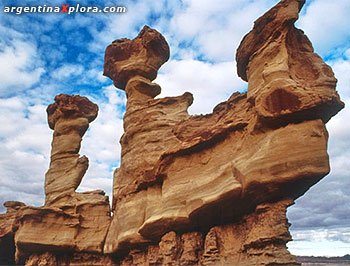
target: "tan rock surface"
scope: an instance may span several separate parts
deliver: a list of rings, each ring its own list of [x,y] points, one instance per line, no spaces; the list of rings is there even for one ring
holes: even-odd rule
[[[180,142],[172,132],[174,125],[188,117],[187,109],[193,101],[192,95],[188,92],[181,96],[154,100],[155,96],[160,93],[160,86],[150,81],[156,77],[156,73],[150,74],[149,69],[157,70],[169,58],[169,48],[163,37],[154,30],[145,27],[134,40],[116,40],[106,49],[104,74],[114,79],[115,85],[125,89],[128,100],[124,117],[124,128],[125,132],[120,141],[122,148],[122,155],[120,168],[116,170],[114,177],[113,194],[113,210],[117,205],[121,207],[114,213],[114,217],[108,234],[105,249],[108,254],[118,243],[129,245],[129,239],[134,243],[149,242],[138,233],[138,229],[144,222],[143,214],[146,206],[145,191],[138,193],[137,192],[157,183],[156,176],[152,169],[159,158],[169,147],[178,145]],[[126,77],[121,79],[125,86],[119,86],[119,76]],[[121,50],[128,58],[118,56]],[[156,198],[150,193],[151,200]],[[145,206],[140,209],[139,204]],[[124,202],[119,205],[119,201]]]
[[[68,198],[65,204],[59,207],[24,207],[18,213],[18,228],[15,235],[16,248],[22,253],[35,250],[39,251],[52,250],[98,252],[102,252],[102,247],[110,222],[110,211],[108,197],[104,196],[104,192],[98,191],[96,193],[92,192],[86,193],[76,193],[73,198]]]
[[[61,94],[55,97],[55,103],[50,105],[47,109],[49,127],[54,130],[52,145],[50,166],[45,178],[45,206],[55,204],[53,203],[66,195],[73,193],[79,185],[88,167],[88,158],[84,156],[79,157],[79,152],[82,138],[88,128],[90,123],[96,118],[98,111],[98,106],[90,101],[85,97]]]
[[[243,40],[237,52],[238,72],[248,83],[248,93],[234,93],[229,100],[216,106],[210,115],[188,116],[187,109],[192,102],[192,97],[184,95],[176,98],[153,99],[154,95],[150,95],[150,82],[139,78],[136,59],[132,65],[135,69],[134,77],[130,75],[125,89],[128,99],[124,122],[125,132],[121,140],[122,150],[121,166],[114,175],[113,204],[114,215],[104,247],[104,253],[114,253],[159,239],[169,231],[206,230],[218,224],[230,223],[245,214],[253,211],[258,204],[281,200],[286,197],[297,199],[329,172],[327,145],[328,134],[323,124],[344,106],[335,90],[336,81],[330,68],[313,52],[311,44],[303,33],[293,26],[304,1],[283,0],[255,22],[254,28]],[[112,78],[117,78],[121,69],[108,67],[113,58],[115,65],[126,63],[116,57],[111,57],[110,46],[106,51],[105,73]],[[128,44],[128,52],[138,58],[143,56],[136,44],[141,42],[142,33]],[[315,75],[299,75],[304,65],[300,60],[304,60]],[[112,46],[117,50],[119,45],[124,46],[123,42],[115,41]],[[164,106],[164,102],[172,103]]]
[[[288,230],[289,224],[286,218],[286,208],[294,202],[290,199],[286,199],[275,203],[267,203],[258,205],[253,213],[244,216],[240,220],[233,224],[222,225],[213,227],[204,235],[198,232],[177,233],[173,232],[169,232],[162,237],[158,245],[150,245],[146,248],[142,250],[132,250],[119,264],[125,266],[132,265],[160,265],[192,265],[215,266],[237,265],[241,266],[262,265],[300,265],[296,258],[289,253],[286,248],[286,243],[292,239]]]
[[[153,82],[161,65],[169,59],[169,47],[160,33],[146,26],[134,40],[118,39],[106,48],[104,74],[114,81],[115,86],[126,91],[127,103],[124,119],[124,134],[120,141],[122,147],[120,167],[114,172],[112,219],[108,199],[101,190],[81,193],[75,192],[88,167],[87,157],[79,157],[80,143],[89,125],[97,116],[98,108],[85,97],[64,95],[59,95],[47,109],[49,126],[54,130],[50,167],[45,178],[45,207],[22,206],[18,203],[8,203],[8,213],[0,216],[0,245],[15,243],[17,263],[31,265],[247,265],[300,265],[286,248],[286,243],[291,240],[286,214],[286,208],[329,172],[329,160],[327,152],[328,134],[324,124],[344,106],[335,90],[336,80],[331,69],[313,51],[311,43],[303,33],[293,26],[305,1],[299,0],[283,0],[255,22],[253,30],[244,37],[236,55],[238,74],[249,83],[247,93],[235,93],[226,101],[216,106],[210,115],[191,116],[186,112],[194,98],[187,92],[180,96],[155,99],[162,89]]]
[[[7,209],[6,214],[0,214],[0,265],[10,265],[14,264],[15,247],[14,238],[14,232],[13,227],[16,222],[16,217],[17,211],[21,208],[25,206],[25,204],[21,202],[15,201],[8,201],[3,204]]]
[[[103,246],[110,223],[110,207],[108,198],[103,191],[99,190],[87,192],[75,192],[81,181],[88,167],[88,160],[85,156],[79,157],[80,145],[84,134],[97,115],[98,107],[85,97],[61,94],[55,97],[55,103],[50,105],[47,109],[49,127],[54,130],[52,146],[50,167],[45,177],[45,190],[46,198],[44,207],[22,207],[17,213],[15,240],[16,248],[16,262],[21,264],[34,265],[39,264],[48,265],[54,262],[61,265],[74,265],[74,255],[81,252],[102,253]],[[87,260],[86,265],[90,265],[94,260],[98,261],[104,257],[100,255],[99,259]],[[64,258],[59,253],[70,254],[72,255]]]
[[[255,21],[253,29],[245,36],[237,50],[236,58],[238,75],[248,82],[248,101],[254,105],[259,117],[270,122],[279,123],[283,121],[300,121],[321,118],[325,123],[344,106],[335,90],[337,80],[335,79],[332,69],[324,63],[321,57],[315,54],[311,43],[302,30],[295,28],[294,23],[298,18],[298,14],[306,0],[283,0],[257,20]]]

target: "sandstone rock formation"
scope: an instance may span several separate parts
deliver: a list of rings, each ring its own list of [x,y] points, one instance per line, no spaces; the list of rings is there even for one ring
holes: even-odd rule
[[[110,214],[108,199],[102,191],[79,193],[75,192],[88,166],[87,157],[79,157],[80,142],[91,121],[95,119],[98,108],[85,97],[60,95],[55,98],[56,102],[47,108],[50,128],[54,130],[50,168],[45,177],[46,202],[44,207],[16,206],[19,210],[0,216],[0,245],[9,240],[16,248],[16,263],[31,265],[267,265],[301,265],[288,251],[285,244],[291,240],[285,209],[329,172],[326,122],[344,107],[335,89],[336,81],[332,71],[313,50],[311,43],[303,33],[293,26],[305,1],[299,0],[283,0],[255,22],[253,29],[242,40],[236,55],[238,75],[248,82],[248,92],[234,94],[226,101],[216,106],[211,114],[191,116],[186,111],[193,101],[192,95],[187,92],[180,96],[155,99],[162,89],[153,82],[161,65],[169,59],[169,48],[164,38],[156,31],[145,26],[136,38],[116,40],[106,48],[104,74],[114,81],[115,86],[126,91],[127,103],[124,119],[124,134],[120,141],[122,149],[120,167],[114,172],[112,218]],[[7,222],[1,222],[7,217],[13,217]]]
[[[145,250],[133,249],[120,263],[120,265],[135,265],[139,266],[146,265],[244,265],[248,266],[255,265],[299,265],[285,248],[285,243],[292,239],[288,233],[288,224],[285,216],[286,208],[294,202],[290,199],[276,203],[269,203],[258,205],[253,213],[243,217],[239,223],[230,224],[212,227],[206,235],[201,232],[196,232],[176,233],[172,231],[165,234],[157,245],[149,245]]]
[[[169,59],[170,54],[168,45],[164,38],[161,34],[145,25],[144,27],[135,39],[131,40],[125,38],[116,40],[106,48],[104,71],[104,75],[110,78],[114,81],[115,86],[126,91],[128,95],[128,82],[130,87],[133,83],[130,83],[131,79],[140,79],[140,82],[148,82],[153,80],[157,77],[157,72],[161,65]],[[138,86],[136,87],[141,90],[140,93],[155,97],[160,93],[159,86],[155,86],[153,83],[148,85]],[[135,85],[139,82],[135,81]]]
[[[20,264],[33,265],[66,265],[75,263],[89,265],[96,261],[102,265],[109,258],[94,258],[94,254],[102,252],[104,241],[110,222],[110,209],[108,197],[104,196],[104,192],[100,190],[88,192],[75,192],[81,181],[88,167],[88,159],[84,156],[79,158],[81,140],[89,125],[97,117],[98,107],[85,97],[61,94],[55,97],[55,103],[50,105],[47,109],[49,127],[54,130],[52,146],[50,167],[45,178],[45,206],[41,207],[22,206],[17,212],[14,241],[16,246],[16,262]]]
[[[61,198],[73,193],[79,185],[88,167],[88,158],[84,156],[79,158],[79,153],[82,137],[88,128],[90,123],[97,117],[98,110],[98,106],[89,101],[86,97],[74,96],[69,96],[61,94],[55,97],[55,103],[48,106],[47,110],[49,127],[54,131],[52,143],[51,158],[50,167],[45,177],[45,206],[52,205]]]
[[[282,1],[255,22],[252,31],[245,36],[238,49],[236,57],[238,75],[244,80],[248,81],[247,100],[255,106],[259,118],[268,122],[274,121],[279,123],[288,122],[299,122],[307,120],[322,119],[325,123],[343,107],[335,90],[337,80],[335,78],[331,68],[327,65],[323,61],[314,51],[311,43],[303,31],[294,27],[294,23],[298,18],[298,14],[306,0],[293,1]]]
[[[121,166],[115,173],[113,202],[114,216],[107,236],[104,252],[114,254],[141,244],[158,240],[169,231],[198,231],[205,232],[214,226],[238,221],[244,214],[251,213],[259,204],[297,198],[329,172],[327,149],[327,132],[323,124],[344,107],[334,88],[336,81],[330,68],[313,52],[311,44],[302,32],[293,26],[304,1],[289,0],[281,2],[256,21],[253,29],[243,40],[237,51],[238,74],[248,82],[248,93],[234,93],[228,101],[218,105],[211,114],[203,116],[188,116],[187,109],[192,102],[191,95],[161,99],[152,99],[156,93],[150,95],[148,86],[138,90],[130,84],[134,77],[129,76],[126,84],[128,100],[124,123],[125,132],[121,140],[122,150]],[[135,70],[127,73],[139,73],[144,64],[136,66],[123,57],[121,61],[111,50],[127,50],[126,57],[130,54],[145,62],[145,52],[139,52],[140,34],[137,38],[128,41],[127,49],[124,42],[116,41],[106,49],[105,72],[111,78],[118,77],[122,65],[134,66]],[[167,56],[167,50],[162,48],[164,55],[157,55],[160,64]],[[240,250],[241,261],[235,261],[241,265],[245,259]],[[111,68],[109,62],[114,62],[115,69]],[[163,42],[158,36],[154,41]]]

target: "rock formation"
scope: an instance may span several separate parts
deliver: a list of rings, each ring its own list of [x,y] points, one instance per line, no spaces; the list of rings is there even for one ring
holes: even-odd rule
[[[298,18],[298,14],[306,0],[293,1],[282,1],[255,22],[252,31],[245,36],[238,49],[236,57],[238,74],[243,80],[248,81],[247,99],[256,109],[259,118],[268,122],[282,123],[321,119],[325,123],[343,107],[335,90],[337,80],[335,78],[331,68],[327,65],[323,61],[314,51],[311,43],[303,31],[294,27],[294,23]]]
[[[112,218],[110,214],[108,199],[102,191],[79,193],[75,192],[88,166],[88,158],[79,156],[80,143],[83,135],[97,114],[97,107],[84,97],[60,95],[55,98],[56,102],[47,108],[50,128],[54,130],[50,168],[45,177],[46,202],[44,207],[30,207],[14,204],[18,210],[0,216],[0,245],[9,240],[16,251],[16,263],[30,265],[262,265],[301,265],[288,251],[285,244],[291,240],[285,209],[329,172],[326,122],[344,107],[335,89],[336,81],[332,71],[313,50],[311,43],[301,30],[296,29],[294,24],[303,5],[304,0],[283,0],[255,22],[253,29],[242,40],[236,55],[238,75],[249,83],[247,93],[235,93],[226,101],[216,106],[210,115],[191,116],[186,112],[194,98],[187,92],[181,96],[155,99],[162,89],[153,82],[161,65],[169,59],[169,48],[162,35],[146,26],[134,40],[118,39],[106,48],[104,74],[112,79],[116,87],[126,91],[127,103],[124,119],[124,134],[120,141],[122,147],[120,168],[114,172]],[[6,217],[13,217],[3,224]]]
[[[179,97],[160,99],[152,99],[157,93],[150,94],[149,85],[141,89],[132,86],[133,76],[126,78],[127,110],[124,119],[125,132],[121,140],[122,150],[121,167],[115,172],[113,202],[114,216],[107,236],[104,252],[114,254],[148,242],[157,241],[169,231],[181,232],[192,231],[208,232],[214,226],[236,222],[246,214],[251,213],[262,204],[296,199],[329,172],[327,149],[327,132],[323,124],[343,107],[335,90],[336,81],[330,68],[313,52],[311,44],[303,33],[293,25],[304,2],[295,0],[281,2],[256,21],[253,30],[246,35],[237,51],[237,63],[239,76],[248,81],[248,93],[234,93],[229,100],[215,107],[212,114],[201,116],[188,116],[187,109],[192,102],[192,96],[187,93]],[[143,50],[139,48],[140,38],[144,37],[148,40],[147,34],[155,36],[153,44],[157,47],[164,47],[163,41],[155,31],[145,28],[135,40],[115,42],[106,49],[105,74],[112,78],[125,75],[119,73],[123,65],[132,66],[136,62],[132,56],[137,57],[139,62],[146,62],[148,46],[144,46]],[[236,254],[241,254],[234,264],[251,263],[250,256],[245,254],[240,240],[241,250]],[[152,67],[142,63],[128,71],[136,76]],[[168,55],[168,49],[160,49],[154,60],[158,59],[158,67]],[[287,249],[282,245],[277,245],[276,254]],[[284,222],[284,234],[288,234],[287,226]],[[270,239],[278,239],[277,243],[281,242],[277,234]],[[124,52],[121,60],[118,51]]]
[[[289,254],[285,247],[285,243],[291,239],[287,229],[288,225],[287,220],[285,216],[286,208],[294,202],[291,200],[285,200],[277,203],[268,203],[259,205],[253,213],[243,216],[239,222],[230,224],[212,227],[208,232],[195,231],[182,233],[176,233],[172,231],[165,234],[157,245],[151,244],[145,249],[133,249],[120,263],[120,265],[222,265],[244,265],[248,266],[255,265],[299,265],[295,258]]]
[[[81,181],[88,167],[88,160],[85,156],[79,157],[80,144],[83,136],[90,124],[97,117],[98,107],[85,97],[60,94],[55,97],[55,103],[50,105],[47,109],[49,127],[54,130],[50,166],[45,178],[45,206],[41,207],[26,206],[19,209],[16,214],[16,221],[12,224],[15,232],[14,240],[16,248],[16,263],[30,265],[52,265],[56,263],[62,265],[74,264],[74,262],[89,265],[96,261],[100,264],[104,264],[105,258],[94,258],[94,253],[101,253],[105,238],[110,222],[110,209],[108,197],[104,196],[104,192],[100,190],[88,192],[75,192]]]
[[[69,96],[61,94],[55,97],[55,103],[48,106],[47,110],[49,127],[54,131],[52,143],[51,158],[50,166],[45,178],[45,205],[49,206],[53,205],[62,198],[73,193],[79,185],[88,167],[88,158],[84,156],[79,158],[79,153],[82,137],[88,128],[90,123],[97,117],[98,110],[98,106],[89,101],[86,97],[74,96]]]

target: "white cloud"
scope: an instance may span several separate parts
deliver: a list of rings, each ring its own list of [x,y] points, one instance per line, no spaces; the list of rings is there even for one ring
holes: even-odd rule
[[[72,76],[77,76],[82,74],[84,70],[84,68],[82,65],[72,64],[65,64],[60,67],[52,72],[51,75],[54,78],[60,80],[64,80]]]
[[[39,81],[41,75],[45,70],[41,67],[36,67],[38,58],[37,57],[37,49],[33,44],[16,39],[9,45],[2,43],[3,46],[0,50],[0,96],[5,96],[12,95],[18,91],[24,90],[30,87],[35,83]]]
[[[189,0],[184,2],[184,9],[179,10],[172,18],[170,22],[170,29],[175,34],[174,38],[178,39],[179,42],[192,40],[195,45],[198,46],[196,50],[197,56],[203,56],[209,60],[222,61],[232,61],[235,57],[235,51],[244,35],[249,32],[253,25],[254,21],[274,4],[274,1],[251,1],[249,2],[241,0],[231,1],[226,0],[219,3],[214,1],[201,1]]]
[[[44,180],[44,175],[48,168],[51,137],[51,133],[47,125],[45,107],[39,104],[30,106],[27,99],[22,99],[18,97],[12,97],[5,99],[0,99],[0,124],[1,122],[0,134],[0,201],[13,200],[18,200],[36,206],[43,204],[44,194],[43,188]],[[4,210],[1,205],[0,210]]]
[[[347,59],[350,59],[350,48],[345,51],[345,55]]]
[[[0,99],[0,111],[2,115],[0,118],[0,124],[5,125],[0,128],[0,138],[4,140],[4,144],[6,148],[12,151],[36,151],[42,154],[47,154],[50,148],[47,147],[48,135],[48,131],[46,119],[46,107],[42,105],[29,106],[26,101],[17,97],[11,97],[13,98]]]
[[[350,65],[350,48],[346,51],[345,52],[345,56],[347,56],[346,60],[343,59],[339,59],[330,63],[331,67],[332,67],[336,77],[338,78],[337,89],[343,98],[341,99],[350,100],[350,89],[349,91],[350,77],[349,73]]]
[[[297,26],[302,29],[312,42],[315,48],[315,50],[323,56],[329,55],[336,46],[347,44],[349,42],[350,34],[349,30],[350,26],[349,13],[350,15],[350,2],[347,0],[338,0],[335,2],[327,0],[316,0],[311,2],[308,6],[304,7],[304,11],[300,17],[299,21],[297,22]]]
[[[336,230],[332,229],[320,229],[304,231],[305,230],[296,231],[294,235],[294,240],[297,241],[302,241],[309,240],[317,242],[320,241],[328,239],[328,240],[337,241],[341,239],[345,242],[350,244],[350,227],[344,227],[346,228],[341,228]]]
[[[194,103],[189,109],[190,113],[209,113],[219,103],[228,99],[231,94],[237,91],[243,91],[246,87],[246,83],[239,79],[235,73],[235,62],[228,62],[213,64],[191,59],[186,60],[172,60],[164,65],[160,73],[155,81],[163,88],[160,97],[171,96],[177,96],[182,94],[187,91],[191,92],[194,96]]]
[[[86,74],[90,79],[91,80],[95,79],[96,80],[99,82],[103,83],[109,80],[108,79],[108,78],[104,76],[103,75],[103,71],[99,69],[92,69],[88,70]]]
[[[2,115],[0,117],[0,124],[2,125],[0,128],[0,137],[5,138],[3,137],[8,137],[12,136],[17,133],[20,129],[20,123],[15,123],[12,121],[20,121],[17,119],[24,117],[23,103],[21,99],[17,97],[14,97],[5,99],[0,98],[0,110]]]
[[[350,247],[350,227],[344,227],[346,228],[328,229],[306,230],[293,231],[292,235],[293,237],[293,241],[288,243],[288,247],[291,252],[296,255],[305,256],[343,256],[349,253]]]

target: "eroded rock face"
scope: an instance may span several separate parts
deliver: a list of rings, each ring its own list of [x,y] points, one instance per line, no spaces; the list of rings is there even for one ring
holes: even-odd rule
[[[26,260],[26,266],[49,266],[54,265],[85,266],[89,266],[94,265],[101,266],[105,266],[116,265],[112,261],[110,257],[92,253],[84,252],[70,254],[64,253],[54,253],[46,252],[44,253],[33,254]]]
[[[113,184],[112,219],[108,199],[101,190],[81,193],[75,192],[88,167],[88,158],[79,156],[80,144],[84,134],[97,115],[98,107],[83,96],[59,95],[47,109],[49,126],[54,130],[50,167],[45,178],[45,207],[33,207],[14,202],[7,203],[8,212],[0,216],[0,247],[6,245],[16,251],[16,263],[30,265],[257,265],[300,265],[286,248],[286,243],[291,240],[286,215],[286,208],[329,172],[326,122],[344,106],[335,90],[336,80],[331,69],[313,51],[311,43],[303,33],[293,26],[305,1],[299,0],[283,0],[255,22],[253,30],[244,37],[237,51],[238,74],[248,82],[248,92],[234,94],[226,101],[216,106],[211,114],[190,117],[187,110],[194,100],[188,91],[181,96],[155,99],[162,89],[153,82],[161,65],[169,59],[169,48],[164,38],[155,30],[145,27],[134,40],[118,39],[106,48],[104,74],[112,79],[116,87],[125,90],[128,99],[124,119],[124,134],[120,141],[122,148],[120,168],[115,170]]]
[[[98,106],[90,101],[85,97],[61,94],[55,97],[55,103],[49,105],[47,109],[48,121],[50,128],[54,130],[52,145],[50,167],[45,177],[45,206],[52,205],[66,195],[73,193],[79,185],[88,167],[88,158],[84,156],[79,157],[79,152],[82,138],[88,128],[90,123],[97,117],[98,110]]]
[[[193,100],[190,94],[162,99],[153,99],[150,79],[144,75],[143,82],[134,82],[139,79],[138,69],[143,66],[130,65],[135,70],[126,83],[126,91],[128,99],[124,122],[125,132],[121,140],[122,149],[121,166],[115,173],[114,180],[113,203],[114,216],[105,243],[104,252],[108,254],[120,254],[139,245],[147,246],[171,231],[180,232],[207,232],[211,228],[225,224],[234,224],[245,215],[258,213],[257,207],[268,202],[279,204],[287,199],[292,200],[299,197],[329,172],[327,145],[328,134],[324,124],[344,106],[335,90],[336,80],[331,70],[313,50],[311,44],[302,32],[293,26],[304,3],[297,0],[284,0],[257,20],[253,29],[243,40],[237,51],[237,64],[239,76],[248,81],[248,93],[234,93],[229,100],[216,106],[210,115],[188,116],[187,109]],[[112,58],[117,66],[118,57],[112,57],[109,46],[106,51],[105,73],[118,84],[119,69],[108,67]],[[289,239],[283,238],[277,257],[267,256],[266,263],[289,265],[283,258],[288,258],[285,244]],[[141,42],[138,37],[128,43],[128,53],[138,58],[143,56],[135,43]],[[134,251],[131,256],[133,261],[141,261],[151,255]],[[247,255],[248,250],[236,249],[238,256]],[[113,43],[115,50],[124,43],[118,40]],[[259,260],[247,260],[246,265],[256,265]],[[266,244],[265,251],[275,248]],[[123,263],[130,263],[130,256]],[[241,246],[245,240],[238,239]],[[152,264],[160,263],[156,258]],[[171,242],[178,242],[176,237]]]
[[[88,167],[88,160],[85,156],[79,157],[80,145],[84,134],[92,121],[97,117],[98,106],[86,98],[78,95],[66,95],[62,94],[55,97],[55,102],[47,107],[48,121],[50,128],[54,130],[52,146],[50,167],[45,177],[45,190],[46,198],[44,207],[23,207],[17,212],[15,240],[16,248],[16,262],[20,264],[33,265],[74,265],[77,261],[76,257],[86,258],[82,254],[100,254],[80,260],[79,265],[90,265],[98,261],[106,261],[110,259],[101,255],[105,238],[110,222],[110,208],[108,198],[103,191],[99,190],[87,192],[75,192],[81,181]]]
[[[335,90],[337,80],[335,79],[332,69],[324,63],[321,57],[315,54],[311,43],[302,30],[295,28],[294,23],[298,18],[298,14],[306,0],[283,0],[256,21],[252,30],[245,36],[237,50],[236,58],[238,75],[248,82],[248,93],[247,98],[256,108],[259,118],[270,122],[281,123],[285,121],[294,121],[299,122],[304,120],[321,118],[325,123],[344,106]]]
[[[101,254],[105,237],[110,223],[110,211],[109,202],[103,191],[94,191],[83,193],[76,193],[74,196],[66,197],[66,201],[55,207],[32,207],[28,206],[21,209],[17,214],[17,219],[18,227],[15,234],[16,252],[16,262],[22,264],[32,255],[39,256],[43,253],[49,252],[58,259],[60,258],[60,253],[71,254],[71,257],[66,256],[66,260],[73,259],[76,254],[80,252],[87,252]],[[62,265],[71,265],[68,263],[62,263]]]
[[[300,265],[296,258],[287,251],[285,243],[291,239],[288,229],[289,225],[285,216],[286,208],[294,202],[291,200],[283,200],[283,201],[258,205],[253,213],[243,216],[239,222],[233,224],[223,225],[213,227],[205,234],[198,232],[176,233],[172,231],[165,234],[157,245],[150,245],[143,250],[137,249],[132,250],[119,264],[124,266],[131,265],[136,265],[140,266],[145,265],[196,265],[215,266],[238,265],[242,266],[261,265]]]

